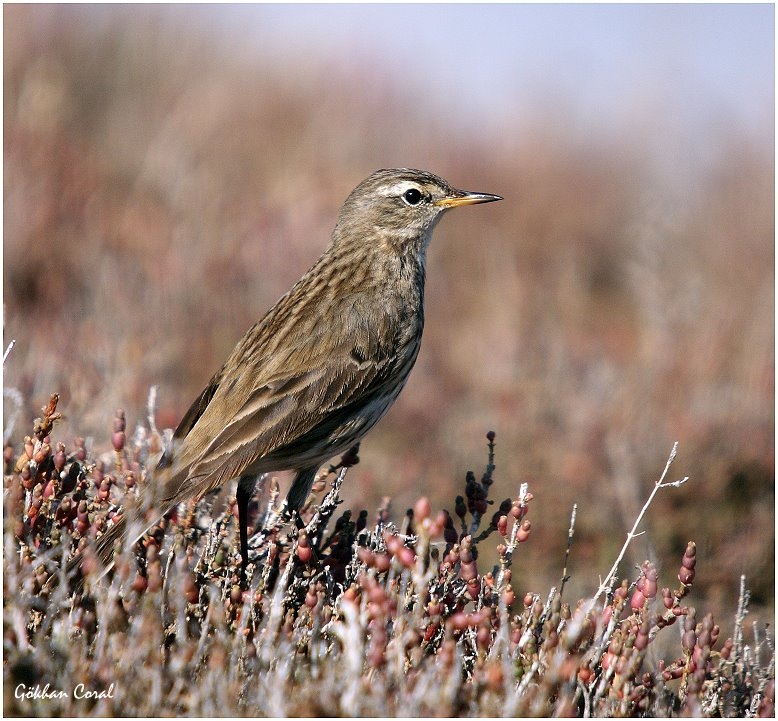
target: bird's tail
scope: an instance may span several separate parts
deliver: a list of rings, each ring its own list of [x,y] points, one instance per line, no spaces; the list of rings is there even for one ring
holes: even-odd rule
[[[68,563],[66,572],[69,579],[75,579],[75,588],[78,592],[82,589],[87,576],[94,582],[102,578],[114,566],[114,554],[124,548],[132,548],[141,539],[148,529],[162,517],[174,504],[158,505],[151,496],[153,488],[147,485],[141,498],[136,499],[136,504],[125,506],[120,517],[114,520],[112,524],[94,544],[75,555]],[[80,567],[80,575],[75,578]]]
[[[97,541],[92,547],[80,552],[68,562],[66,573],[69,579],[75,579],[75,590],[80,593],[88,575],[95,582],[104,576],[114,566],[114,554],[128,542],[130,546],[134,545],[153,522],[139,524],[138,522],[143,516],[141,512],[129,511],[132,520],[128,525],[128,513],[126,510],[108,529]],[[131,530],[133,538],[127,538],[128,526]],[[80,575],[76,575],[80,568]]]
[[[148,529],[181,501],[186,500],[189,494],[168,493],[170,488],[178,488],[186,474],[186,470],[179,470],[174,474],[173,469],[160,463],[143,486],[141,496],[136,499],[136,504],[124,508],[123,513],[93,545],[85,551],[80,552],[69,561],[66,570],[68,579],[75,579],[77,571],[81,567],[81,573],[75,583],[76,590],[81,591],[87,575],[95,581],[103,577],[114,566],[114,555],[118,548],[132,548]]]

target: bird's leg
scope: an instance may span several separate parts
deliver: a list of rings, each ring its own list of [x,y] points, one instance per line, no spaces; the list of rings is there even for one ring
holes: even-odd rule
[[[287,506],[289,511],[295,513],[297,521],[296,521],[298,528],[304,527],[300,514],[300,510],[303,506],[309,495],[319,466],[309,468],[301,469],[293,482],[287,495]]]
[[[238,483],[236,495],[238,510],[239,531],[240,535],[241,563],[241,585],[245,590],[247,587],[246,573],[248,564],[248,507],[256,486],[257,477],[253,475],[241,476]]]
[[[319,467],[311,467],[299,471],[287,495],[287,503],[290,510],[298,512],[303,506],[309,495]]]

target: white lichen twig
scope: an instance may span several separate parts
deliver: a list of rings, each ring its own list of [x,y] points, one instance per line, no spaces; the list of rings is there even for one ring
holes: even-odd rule
[[[637,530],[656,494],[661,488],[670,487],[677,487],[688,481],[688,477],[678,480],[665,483],[665,479],[677,452],[678,442],[676,441],[673,446],[663,472],[637,517],[632,528],[628,533],[624,544],[618,556],[610,570],[600,585],[596,593],[587,605],[587,612],[593,608],[599,597],[608,592],[613,578],[632,540],[643,533]]]

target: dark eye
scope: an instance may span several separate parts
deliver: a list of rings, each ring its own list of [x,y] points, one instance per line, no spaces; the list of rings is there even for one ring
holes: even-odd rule
[[[422,198],[422,194],[417,188],[411,188],[406,190],[402,197],[407,204],[413,206],[417,205],[421,202]]]

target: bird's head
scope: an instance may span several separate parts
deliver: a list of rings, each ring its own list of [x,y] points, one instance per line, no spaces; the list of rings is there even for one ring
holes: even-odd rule
[[[400,252],[423,253],[436,223],[446,210],[459,206],[496,201],[503,199],[496,195],[457,190],[440,177],[425,171],[401,168],[397,169],[384,169],[376,171],[358,185],[351,193],[341,209],[334,236],[336,243],[355,242],[363,244],[371,239],[382,247],[388,244]]]

